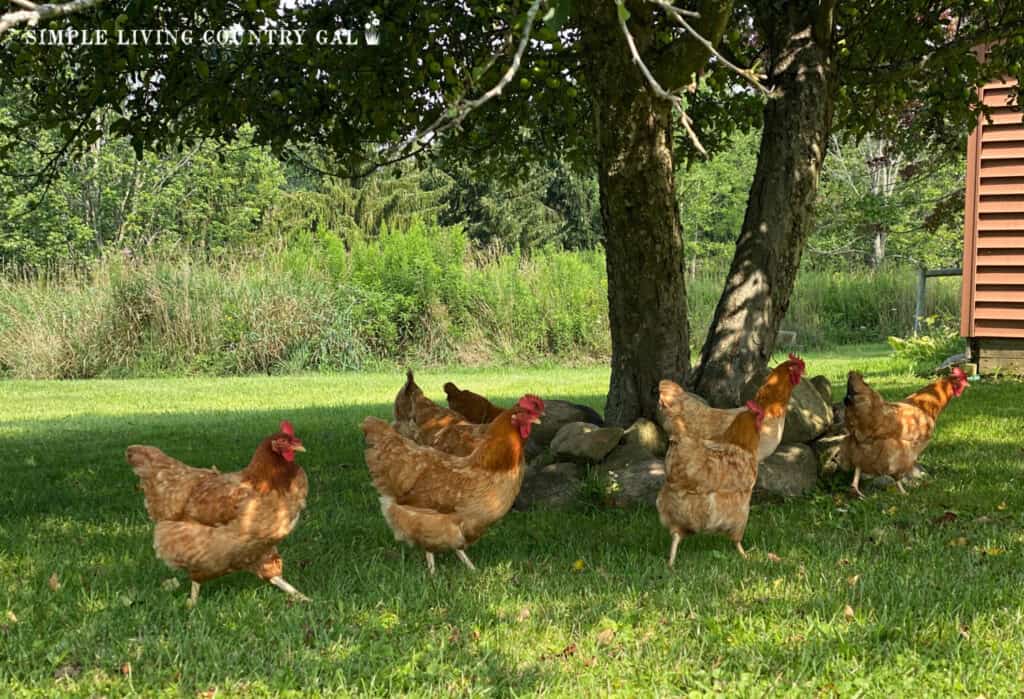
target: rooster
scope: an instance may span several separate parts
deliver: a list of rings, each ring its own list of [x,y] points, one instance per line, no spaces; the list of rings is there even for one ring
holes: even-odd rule
[[[308,483],[304,470],[295,462],[295,453],[306,451],[289,421],[282,421],[279,431],[261,442],[248,465],[240,471],[222,474],[215,469],[193,468],[167,455],[155,446],[130,445],[125,452],[127,460],[140,480],[148,515],[155,523],[154,546],[157,556],[171,567],[186,570],[192,582],[189,607],[197,602],[201,583],[237,571],[249,571],[297,599],[308,600],[282,577],[283,565],[277,546],[294,528],[306,502]]]
[[[887,402],[867,384],[858,372],[849,372],[845,399],[845,424],[849,435],[842,441],[839,458],[855,470],[851,490],[859,497],[864,497],[859,488],[860,474],[888,475],[894,478],[901,493],[907,494],[900,480],[912,471],[919,456],[928,444],[933,434],[937,418],[952,398],[961,396],[967,385],[967,376],[960,367],[954,367],[949,376],[943,377],[899,402]]]
[[[524,395],[511,410],[505,411],[489,424],[484,440],[469,455],[457,456],[417,444],[404,437],[386,422],[371,416],[364,419],[362,426],[367,446],[365,457],[374,486],[379,492],[382,512],[396,539],[425,549],[429,573],[435,573],[434,552],[454,550],[458,558],[470,569],[476,569],[464,551],[508,511],[519,492],[523,476],[523,444],[545,410],[543,401],[534,395]]]
[[[661,523],[670,531],[672,538],[668,565],[673,568],[679,543],[689,534],[706,531],[728,533],[741,557],[748,557],[741,543],[748,519],[751,494],[757,478],[757,454],[764,411],[755,401],[749,401],[732,420],[721,436],[712,440],[690,433],[684,421],[678,417],[669,423],[670,444],[665,463],[666,479],[656,501]],[[663,380],[661,401],[672,400],[673,394],[664,390],[676,384]]]
[[[780,364],[771,371],[753,399],[764,411],[757,457],[759,463],[776,451],[782,438],[789,403],[794,387],[799,384],[805,371],[805,361],[791,353],[788,359]],[[661,393],[662,414],[668,422],[674,417],[681,418],[691,436],[714,440],[721,437],[737,415],[743,412],[746,408],[718,409],[709,407],[702,399],[686,392],[678,385],[669,381],[663,381],[659,386]]]

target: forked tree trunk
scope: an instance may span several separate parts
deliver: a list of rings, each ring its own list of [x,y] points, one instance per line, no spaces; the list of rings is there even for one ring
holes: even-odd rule
[[[694,389],[714,406],[734,406],[751,397],[757,388],[753,383],[770,360],[781,321],[786,313],[806,239],[813,223],[813,207],[831,125],[835,75],[831,55],[831,7],[815,0],[767,4],[772,15],[758,18],[770,50],[769,81],[774,90],[764,109],[764,125],[756,170],[734,258],[691,383]]]
[[[610,424],[627,425],[640,416],[656,418],[658,382],[665,377],[680,381],[689,367],[689,352],[684,258],[675,187],[672,145],[673,119],[671,104],[653,93],[632,58],[618,22],[615,3],[610,0],[598,0],[580,9],[586,60],[585,75],[593,102],[602,222],[604,226],[612,350],[610,383],[604,418]],[[632,13],[629,26],[642,56],[652,46],[656,18],[652,4],[637,3],[630,6]],[[724,9],[711,40],[718,42],[731,2]],[[702,63],[707,54],[699,48],[693,52]]]

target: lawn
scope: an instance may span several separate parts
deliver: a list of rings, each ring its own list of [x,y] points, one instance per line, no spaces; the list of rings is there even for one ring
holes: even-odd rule
[[[421,554],[397,545],[383,522],[363,464],[359,421],[367,414],[386,416],[403,376],[398,372],[357,375],[0,383],[0,436],[3,483],[0,497],[0,684],[8,695],[204,696],[445,694],[656,695],[1006,695],[1018,692],[1024,679],[1024,487],[1024,386],[1012,382],[976,383],[942,415],[935,439],[922,458],[932,476],[907,497],[888,491],[850,502],[837,482],[817,496],[753,508],[745,541],[751,559],[743,561],[723,537],[695,537],[683,543],[675,571],[666,567],[669,538],[653,510],[606,510],[585,506],[569,513],[512,512],[469,551],[480,572],[472,574],[450,555],[438,556],[438,576],[428,578]],[[164,582],[176,575],[152,554],[150,525],[122,450],[130,443],[151,443],[194,465],[239,468],[282,417],[291,419],[309,451],[299,457],[310,479],[308,510],[282,549],[287,579],[314,600],[300,605],[250,575],[238,574],[205,584],[197,608],[186,609],[187,579],[176,590]],[[602,407],[606,368],[423,371],[417,378],[435,400],[448,379],[507,402],[527,391]],[[857,367],[889,397],[901,397],[923,383],[893,366],[879,346],[807,355],[808,371],[832,378],[838,399],[846,369]]]

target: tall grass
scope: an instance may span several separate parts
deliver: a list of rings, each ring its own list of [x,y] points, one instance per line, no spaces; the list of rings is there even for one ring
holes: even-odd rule
[[[549,361],[570,362],[605,361],[610,353],[606,277],[602,252],[541,251],[528,256],[473,250],[461,230],[416,224],[403,231],[388,231],[373,241],[355,241],[350,250],[327,234],[306,234],[272,248],[211,260],[180,250],[162,251],[141,259],[107,258],[83,270],[57,270],[31,276],[8,274],[0,278],[0,373],[17,378],[85,378],[103,376],[220,375],[354,369],[393,363],[528,364]],[[801,273],[784,327],[797,333],[797,345],[806,349],[908,334],[913,318],[914,273],[908,269],[876,273]],[[722,289],[724,271],[703,270],[689,282],[689,304],[695,346],[700,344]],[[931,283],[928,315],[955,317],[958,307],[958,279]]]

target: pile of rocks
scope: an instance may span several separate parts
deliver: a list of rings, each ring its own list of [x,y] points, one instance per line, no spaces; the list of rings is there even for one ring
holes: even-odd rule
[[[543,422],[536,426],[526,446],[527,468],[522,489],[515,506],[519,509],[568,506],[590,495],[595,495],[607,505],[620,507],[641,504],[653,505],[664,479],[664,459],[668,445],[666,434],[659,425],[642,417],[626,429],[603,425],[591,409],[560,401],[547,401]],[[756,492],[787,497],[802,495],[814,489],[823,470],[833,468],[838,448],[830,384],[824,376],[817,376],[796,386],[789,405],[782,442],[777,450],[760,464]]]

